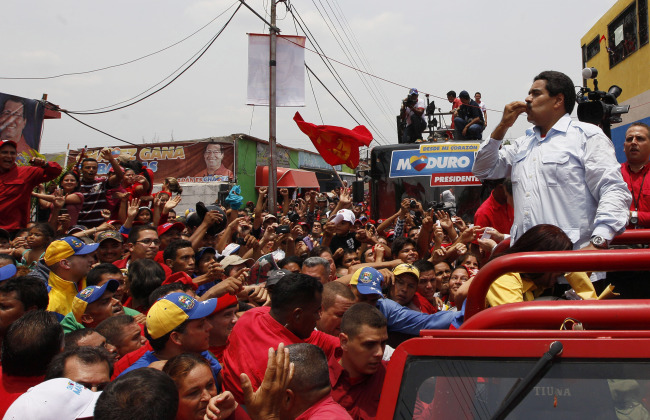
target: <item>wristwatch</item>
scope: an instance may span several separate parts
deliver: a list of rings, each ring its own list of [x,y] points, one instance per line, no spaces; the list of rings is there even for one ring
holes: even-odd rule
[[[593,235],[590,240],[591,244],[595,247],[601,249],[608,249],[608,245],[609,241],[608,241],[603,237],[599,235]]]
[[[634,225],[636,225],[638,222],[638,212],[636,211],[631,211],[630,214],[630,223]]]

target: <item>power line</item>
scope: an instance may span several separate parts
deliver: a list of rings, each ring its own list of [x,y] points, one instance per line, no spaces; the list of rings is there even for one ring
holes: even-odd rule
[[[137,147],[138,145],[123,139],[119,138],[86,123],[80,120],[69,113],[69,112],[63,110],[61,111],[69,117],[85,126],[101,133],[107,136],[117,140]]]
[[[0,76],[0,80],[42,80],[53,79],[67,76],[88,74],[101,71],[126,65],[139,61],[157,54],[178,45],[192,37],[215,21],[240,1],[238,0],[217,16],[191,34],[180,40],[168,46],[156,51],[134,59],[121,63],[107,66],[96,69],[86,71],[63,73],[58,75],[38,77],[4,77]]]
[[[347,46],[342,37],[329,13],[327,11],[321,0],[317,0],[327,17],[327,20],[326,19],[320,11],[314,0],[312,2],[325,22],[327,27],[348,60],[356,66],[360,67],[354,55]],[[381,107],[381,103],[367,82],[364,74],[357,72],[355,73],[374,101],[378,105],[380,110],[391,124],[391,118],[386,112],[386,110]],[[343,30],[339,20],[334,13],[334,10],[330,7],[332,13]],[[351,44],[349,37],[344,33],[349,43]],[[327,21],[331,21],[331,27]]]
[[[357,38],[352,28],[348,22],[342,9],[336,0],[331,0],[338,10],[342,20],[346,25],[341,25],[345,33],[345,28],[346,26],[348,31],[352,36],[353,41],[351,44],[356,53],[355,42],[359,50],[358,54],[363,62],[365,62],[365,66],[364,69],[372,73],[375,73],[369,61],[365,55],[362,48],[360,43]],[[384,91],[376,82],[374,78],[370,78],[370,79],[377,90],[383,96],[384,104],[388,110],[392,110],[392,106],[389,100],[387,95]]]
[[[333,66],[328,62],[329,58],[324,54],[318,54],[318,55],[351,102],[357,110],[364,118],[367,122],[383,140],[385,145],[389,143],[383,136],[378,128],[373,123],[364,111],[360,105],[354,98],[351,92],[341,77]],[[318,42],[304,22],[298,11],[292,6],[289,11],[305,35],[310,35],[306,37],[314,47],[322,50]],[[378,137],[376,140],[381,143]],[[287,41],[291,42],[293,41],[289,40]]]
[[[161,87],[147,95],[131,103],[121,106],[101,111],[64,111],[69,114],[90,115],[106,113],[116,111],[136,104],[148,98],[161,91],[170,85],[195,64],[207,51],[230,23],[241,7],[241,2],[237,8],[228,20],[215,36],[214,36],[196,58],[184,69],[177,75],[167,83]],[[164,80],[170,77],[168,75]],[[160,81],[159,83],[153,86],[155,86],[161,83]]]

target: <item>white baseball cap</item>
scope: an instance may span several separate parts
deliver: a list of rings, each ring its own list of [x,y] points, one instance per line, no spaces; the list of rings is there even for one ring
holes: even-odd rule
[[[17,419],[48,420],[54,417],[61,420],[74,420],[80,418],[92,418],[96,402],[102,392],[93,392],[82,385],[66,378],[56,378],[41,383],[31,388],[17,399],[13,403],[6,412],[4,419]]]
[[[351,210],[347,209],[342,209],[341,211],[340,209],[332,220],[333,223],[338,224],[343,221],[349,222],[354,225],[356,218],[354,214]]]

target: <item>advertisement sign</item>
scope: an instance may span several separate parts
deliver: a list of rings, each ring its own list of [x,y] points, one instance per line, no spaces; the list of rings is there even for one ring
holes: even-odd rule
[[[257,143],[256,148],[256,166],[269,166],[270,162],[269,155],[270,148],[268,144],[264,143]],[[283,167],[290,168],[290,159],[289,150],[278,146],[276,148],[276,154],[275,158],[277,167]]]
[[[234,177],[233,171],[234,149],[232,144],[228,143],[202,142],[174,142],[172,143],[159,143],[145,144],[134,147],[113,147],[119,159],[138,160],[154,172],[155,182],[161,182],[164,178],[169,176],[176,177],[179,182],[191,182],[202,183],[219,181],[224,182],[232,181]],[[86,150],[84,157],[96,158],[99,164],[98,174],[107,174],[111,166],[109,162],[101,158],[100,154],[101,148],[94,148]],[[75,161],[79,155],[81,151],[70,151],[69,161]]]
[[[418,149],[398,150],[392,152],[389,177],[394,178],[420,176],[431,176],[431,186],[448,185],[480,185],[480,181],[474,177],[471,171],[476,153],[480,145],[479,143],[448,143],[444,144],[423,144]]]
[[[337,171],[341,171],[342,165],[337,165],[333,166],[327,163],[319,154],[304,152],[299,152],[299,167],[305,169],[317,169],[329,171],[333,168]]]
[[[17,150],[18,154],[32,150],[38,151],[40,147],[41,136],[44,113],[45,109],[39,101],[24,98],[3,93],[0,93],[0,140],[9,140],[14,141],[17,145]]]

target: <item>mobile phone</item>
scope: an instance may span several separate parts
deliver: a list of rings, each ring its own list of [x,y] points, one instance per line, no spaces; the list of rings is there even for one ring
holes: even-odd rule
[[[59,214],[62,215],[66,215],[68,214],[68,210],[66,208],[62,208],[59,210]]]
[[[486,227],[480,239],[489,239],[491,238],[491,234],[492,228],[488,227]]]
[[[290,232],[290,226],[288,225],[280,225],[275,228],[275,232],[278,234],[285,234]]]

